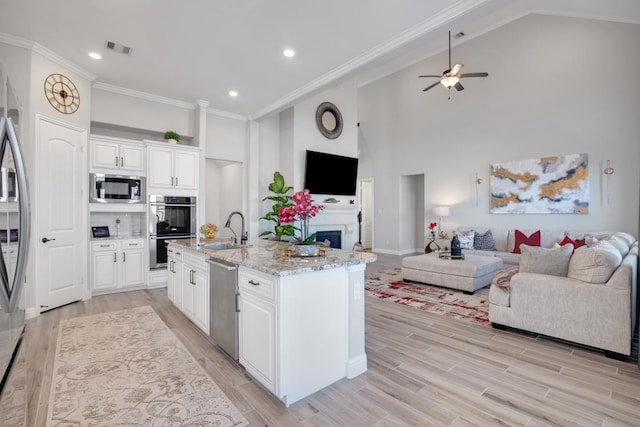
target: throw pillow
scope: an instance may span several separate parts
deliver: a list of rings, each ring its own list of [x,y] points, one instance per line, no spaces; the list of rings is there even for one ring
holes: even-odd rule
[[[622,257],[624,257],[628,254],[629,250],[629,247],[624,240],[615,236],[612,236],[602,241],[609,243],[617,249],[620,253]]]
[[[483,250],[496,251],[495,244],[491,230],[487,230],[484,234],[480,234],[477,232],[475,232],[474,237],[474,249],[479,250]]]
[[[540,247],[541,234],[540,230],[537,231],[528,236],[521,232],[521,231],[516,228],[514,238],[515,236],[515,244],[512,250],[512,253],[520,253],[520,245],[525,244],[529,246],[535,246]]]
[[[582,247],[576,250],[570,260],[569,264],[568,277],[590,283],[599,284],[606,283],[614,272],[622,262],[622,257],[619,251],[605,240],[594,246],[588,247]]]
[[[521,244],[520,248],[522,255],[520,260],[519,271],[524,272],[543,274],[557,276],[566,277],[568,272],[570,259],[573,251],[573,246],[568,244],[557,248],[547,248],[530,246],[525,244]]]
[[[458,233],[458,237],[460,244],[461,249],[474,249],[474,233],[475,233],[472,229],[471,231],[464,233]]]
[[[577,239],[575,240],[570,237],[566,234],[564,238],[558,245],[563,246],[568,244],[572,244],[574,248],[574,252],[577,248],[587,245],[585,239]]]
[[[628,246],[631,246],[636,240],[634,236],[628,233],[624,232],[618,232],[614,233],[614,237],[615,236],[622,239],[627,242]]]

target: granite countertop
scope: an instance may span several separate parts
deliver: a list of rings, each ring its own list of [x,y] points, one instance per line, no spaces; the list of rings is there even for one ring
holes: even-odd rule
[[[286,255],[285,250],[289,245],[289,243],[263,240],[253,241],[246,246],[234,249],[215,250],[207,249],[201,246],[195,238],[190,241],[182,240],[171,243],[182,246],[190,251],[206,255],[213,259],[217,259],[263,272],[275,276],[285,276],[352,265],[374,262],[377,258],[375,254],[368,252],[355,252],[329,248],[326,255],[314,257],[296,257]]]

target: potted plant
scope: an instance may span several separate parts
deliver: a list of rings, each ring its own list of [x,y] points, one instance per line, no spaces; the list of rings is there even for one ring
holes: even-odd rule
[[[300,222],[301,237],[297,240],[295,247],[296,253],[300,255],[316,255],[318,251],[315,238],[315,233],[309,234],[309,220],[317,215],[320,210],[324,209],[324,205],[315,204],[308,189],[294,193],[293,198],[294,205],[280,209],[280,221],[283,223],[291,223],[298,219]]]
[[[174,131],[170,130],[164,133],[164,139],[168,142],[172,144],[177,144],[180,139],[180,135]]]
[[[296,227],[291,224],[285,224],[280,221],[280,210],[294,205],[292,196],[288,194],[293,188],[286,185],[283,175],[277,171],[273,174],[273,182],[269,184],[268,189],[274,194],[264,198],[263,201],[270,200],[274,202],[270,211],[260,218],[275,223],[274,230],[263,231],[259,237],[266,238],[272,236],[277,240],[282,240],[282,236],[295,236]]]

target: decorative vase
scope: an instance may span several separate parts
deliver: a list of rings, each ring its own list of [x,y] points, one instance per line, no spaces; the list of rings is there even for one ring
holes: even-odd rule
[[[309,244],[305,245],[301,244],[294,245],[294,246],[296,254],[300,256],[315,256],[319,254],[318,246],[314,244]]]
[[[175,139],[169,139],[166,141],[170,144],[176,144],[179,142]]]

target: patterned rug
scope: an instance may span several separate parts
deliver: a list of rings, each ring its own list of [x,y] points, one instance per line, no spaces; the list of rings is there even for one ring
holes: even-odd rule
[[[244,426],[247,421],[151,308],[145,306],[137,308],[75,318],[61,321],[54,364],[54,372],[47,421],[47,426],[178,426]]]
[[[400,267],[389,270],[384,270],[374,275],[368,276],[365,283],[365,292],[371,296],[398,304],[478,324],[489,325],[488,314],[488,299],[489,287],[479,289],[472,296],[456,290],[413,282],[406,282],[402,280]]]

